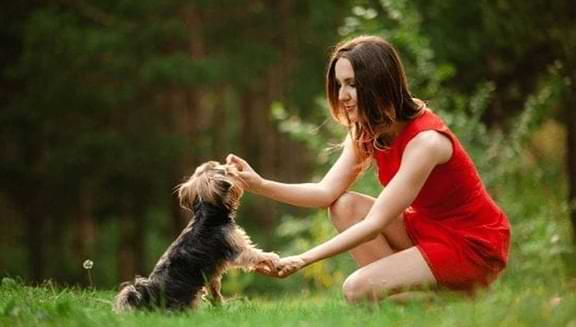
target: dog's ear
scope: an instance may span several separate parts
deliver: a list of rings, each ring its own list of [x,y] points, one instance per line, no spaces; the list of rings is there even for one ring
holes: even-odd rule
[[[226,176],[216,176],[213,178],[217,181],[216,182],[218,188],[219,194],[223,195],[224,194],[230,190],[234,185],[230,178]]]
[[[234,208],[238,207],[238,202],[243,194],[243,186],[239,180],[231,175],[226,176],[220,176],[218,179],[218,184],[222,194],[221,198],[223,199],[224,205],[230,208]]]
[[[208,182],[204,176],[195,177],[193,176],[187,181],[177,186],[177,190],[179,201],[180,207],[189,211],[193,211],[194,203],[198,200],[200,191],[206,188]]]

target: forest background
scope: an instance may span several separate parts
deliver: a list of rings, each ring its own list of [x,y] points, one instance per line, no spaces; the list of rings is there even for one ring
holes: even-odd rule
[[[511,262],[501,282],[511,284],[542,283],[575,288],[576,170],[576,7],[571,0],[506,0],[461,2],[456,0],[351,0],[347,1],[261,0],[162,0],[71,0],[37,1],[3,1],[0,5],[0,60],[0,276],[17,277],[32,285],[48,279],[58,284],[114,289],[119,283],[150,272],[157,259],[190,219],[178,206],[173,188],[205,160],[223,160],[230,151],[246,158],[263,177],[289,182],[318,181],[339,153],[329,148],[341,141],[346,131],[331,121],[323,94],[324,75],[330,48],[340,40],[361,34],[381,35],[397,47],[405,65],[413,95],[424,100],[447,121],[471,153],[490,192],[509,215],[513,229]],[[238,221],[261,247],[286,255],[295,254],[334,235],[325,210],[298,209],[248,194],[243,201]],[[347,254],[314,265],[288,279],[279,281],[241,272],[230,273],[224,281],[225,293],[261,293],[336,288],[355,267]],[[355,185],[355,189],[375,196],[380,191],[373,168]],[[89,278],[81,265],[86,259],[95,262]]]

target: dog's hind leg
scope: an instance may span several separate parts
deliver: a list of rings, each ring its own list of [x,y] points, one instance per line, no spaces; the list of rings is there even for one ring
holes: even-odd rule
[[[211,295],[211,303],[215,305],[219,305],[223,303],[224,299],[221,293],[221,280],[222,276],[218,275],[210,280],[208,287]]]
[[[202,292],[199,292],[199,293],[195,295],[191,302],[190,307],[192,310],[196,310],[200,305],[200,304],[202,301]]]

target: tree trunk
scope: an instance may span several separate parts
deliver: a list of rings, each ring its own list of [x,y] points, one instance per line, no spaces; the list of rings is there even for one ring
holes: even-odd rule
[[[146,208],[141,206],[135,205],[131,203],[124,203],[120,220],[120,246],[118,256],[118,267],[119,277],[121,281],[126,281],[131,280],[137,275],[147,275],[147,271],[145,271],[144,248],[144,244],[145,222],[143,214]]]
[[[242,139],[240,146],[241,151],[240,155],[258,170],[261,168],[257,166],[258,162],[257,158],[259,158],[258,153],[258,136],[256,124],[256,120],[263,118],[257,116],[254,100],[254,96],[251,91],[245,90],[240,96],[240,122],[239,135]]]
[[[198,145],[198,140],[201,136],[199,132],[199,124],[202,119],[203,110],[200,99],[204,96],[204,91],[197,88],[190,88],[188,89],[174,89],[169,91],[167,95],[163,97],[164,101],[162,107],[168,108],[172,119],[172,128],[181,136],[190,140],[193,147],[185,150],[184,154],[179,163],[175,165],[176,169],[174,173],[176,184],[183,182],[185,175],[191,175],[197,165],[206,157],[199,151],[195,151],[194,146]],[[198,8],[192,5],[187,5],[182,10],[182,19],[186,27],[189,37],[187,45],[187,51],[192,59],[200,59],[206,56],[206,49],[203,34],[203,22],[201,13]],[[167,236],[171,239],[174,235],[178,235],[187,222],[188,217],[185,216],[179,206],[177,198],[173,197],[171,201],[172,227],[173,233]]]
[[[561,29],[563,33],[559,33],[562,37],[558,42],[559,47],[562,51],[563,62],[565,74],[569,82],[564,97],[563,109],[566,113],[567,141],[567,166],[569,189],[569,197],[568,199],[570,216],[572,227],[573,243],[576,249],[576,97],[576,35],[576,29],[574,22],[576,19],[576,8],[573,4],[573,1],[566,0],[562,3],[565,9],[564,13],[564,25]]]
[[[37,209],[42,207],[37,203],[24,203],[30,207],[26,208],[25,206],[23,211],[26,217],[27,227],[27,234],[28,238],[27,242],[29,263],[32,281],[38,283],[42,281],[45,276],[46,266],[44,240],[45,218]]]
[[[133,242],[134,226],[132,219],[129,215],[125,214],[119,218],[120,232],[119,236],[120,240],[119,252],[117,256],[118,260],[117,264],[118,272],[119,281],[130,281],[134,279],[136,272],[135,265],[136,267],[136,261]]]
[[[566,113],[567,141],[567,164],[569,195],[568,199],[570,216],[572,226],[573,240],[574,245],[576,248],[576,101],[574,97],[576,94],[576,74],[572,73],[573,76],[570,88],[566,93],[563,107]]]
[[[230,123],[225,101],[226,91],[223,86],[218,86],[214,92],[215,96],[214,95],[215,102],[212,107],[213,114],[211,118],[211,127],[210,134],[212,138],[212,160],[224,161],[225,155],[231,151],[228,140],[229,140]]]

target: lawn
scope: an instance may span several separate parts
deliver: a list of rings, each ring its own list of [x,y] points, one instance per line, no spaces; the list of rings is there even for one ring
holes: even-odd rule
[[[417,302],[401,305],[384,302],[376,306],[363,305],[351,306],[346,303],[336,289],[327,292],[307,294],[280,294],[273,298],[268,296],[233,297],[220,307],[214,307],[206,303],[194,312],[175,313],[143,312],[118,315],[110,311],[114,291],[59,288],[47,283],[39,287],[28,287],[13,279],[3,278],[0,290],[0,326],[226,326],[424,326],[565,326],[576,327],[576,297],[574,286],[564,285],[552,287],[539,283],[515,283],[497,282],[490,291],[472,299],[441,293],[434,302]]]

